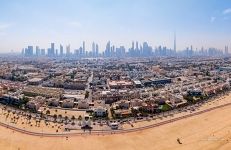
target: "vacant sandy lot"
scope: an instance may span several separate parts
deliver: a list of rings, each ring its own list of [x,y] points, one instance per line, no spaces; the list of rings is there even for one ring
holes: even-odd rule
[[[206,149],[231,149],[231,118],[230,114],[231,110],[231,105],[226,107],[222,108],[196,116],[175,122],[174,123],[155,128],[134,133],[123,134],[117,135],[95,136],[69,137],[68,139],[64,137],[62,138],[58,138],[36,137],[14,132],[6,128],[0,127],[0,149],[9,150],[48,150],[60,150],[93,149],[106,150],[110,149],[114,150],[127,149],[125,150],[156,149],[199,149],[197,150]],[[178,144],[177,139],[178,137],[183,144]]]

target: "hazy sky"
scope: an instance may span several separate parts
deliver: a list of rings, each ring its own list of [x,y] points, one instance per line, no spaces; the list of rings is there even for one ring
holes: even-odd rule
[[[173,48],[173,37],[175,30],[177,37],[177,49],[182,49],[191,45],[195,47],[201,48],[201,46],[222,48],[226,45],[231,46],[231,0],[0,0],[0,52],[4,52],[12,50],[19,51],[28,45],[38,45],[42,48],[48,48],[51,42],[55,42],[57,48],[61,42],[64,45],[71,44],[71,49],[78,48],[82,45],[82,41],[86,41],[87,48],[90,49],[92,41],[98,42],[100,50],[105,50],[105,43],[109,40],[117,46],[124,45],[128,48],[133,40],[142,42],[146,41],[154,47],[162,45]]]

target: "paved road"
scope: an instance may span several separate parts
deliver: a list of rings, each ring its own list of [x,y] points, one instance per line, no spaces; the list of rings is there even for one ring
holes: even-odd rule
[[[92,101],[92,89],[91,91],[89,83],[92,82],[93,78],[93,71],[91,71],[91,74],[89,78],[88,79],[87,87],[86,90],[89,91],[89,95],[88,99],[91,103]]]

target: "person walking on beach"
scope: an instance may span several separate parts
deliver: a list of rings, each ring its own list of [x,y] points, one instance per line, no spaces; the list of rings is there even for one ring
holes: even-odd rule
[[[182,144],[179,138],[177,138],[177,140],[178,144]]]

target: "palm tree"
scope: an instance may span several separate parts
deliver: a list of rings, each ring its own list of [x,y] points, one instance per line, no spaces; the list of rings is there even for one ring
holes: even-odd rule
[[[67,125],[68,116],[64,116],[66,117],[64,118]]]
[[[57,116],[55,113],[53,117],[54,117],[54,122],[56,122]]]
[[[9,116],[9,114],[6,114],[5,122],[8,118]]]
[[[74,120],[75,122],[75,117],[74,115],[71,117],[72,123],[73,126],[75,124]]]
[[[29,121],[30,121],[32,117],[30,113],[28,116]]]
[[[71,118],[71,120],[75,121],[73,120],[75,120],[75,116],[73,115]]]
[[[8,110],[7,113],[9,114],[11,111],[12,110]]]
[[[137,117],[138,111],[139,110],[133,108],[131,109],[132,115],[134,118]]]
[[[82,120],[82,116],[80,115],[79,114],[78,120],[81,121]]]
[[[49,115],[50,114],[50,110],[47,110],[46,113],[46,115]]]
[[[59,119],[62,119],[62,115],[60,113],[58,116]]]

